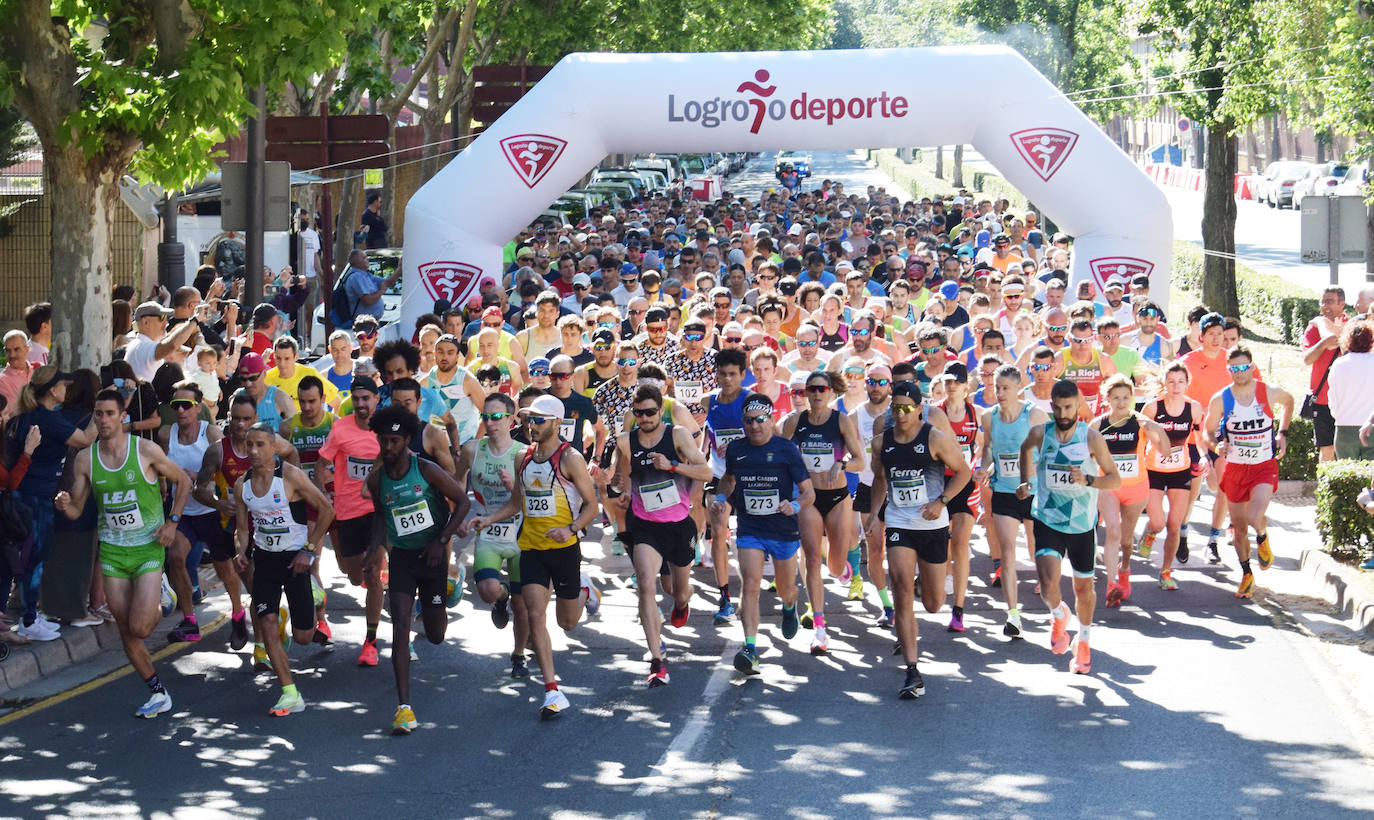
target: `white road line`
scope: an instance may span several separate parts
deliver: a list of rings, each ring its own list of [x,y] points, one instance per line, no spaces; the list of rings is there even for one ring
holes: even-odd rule
[[[734,674],[733,657],[742,645],[739,641],[728,643],[697,704],[654,768],[658,773],[645,779],[643,783],[634,793],[634,797],[646,797],[665,790],[676,782],[678,775],[688,768],[689,758],[707,725],[713,705],[725,691]]]

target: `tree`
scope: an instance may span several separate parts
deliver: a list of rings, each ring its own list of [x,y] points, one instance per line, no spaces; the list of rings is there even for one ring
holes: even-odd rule
[[[243,120],[254,112],[248,94],[262,83],[278,89],[287,79],[300,81],[338,61],[350,18],[372,0],[313,0],[307,3],[285,4],[232,0],[153,0],[141,5],[107,0],[0,0],[0,43],[4,44],[0,96],[9,97],[32,125],[44,153],[45,181],[53,234],[51,253],[54,309],[53,360],[65,369],[95,366],[109,359],[111,336],[110,306],[113,216],[118,200],[117,180],[128,170],[172,190],[183,188],[215,167],[211,147],[226,134],[238,133]]]
[[[0,106],[0,168],[5,168],[20,162],[26,152],[36,145],[33,135],[27,128],[25,120],[18,110],[8,105]]]
[[[1249,124],[1275,108],[1274,86],[1262,60],[1254,57],[1267,51],[1262,8],[1249,0],[1150,0],[1140,32],[1155,36],[1157,82],[1177,111],[1205,127],[1204,169],[1205,185],[1202,226],[1204,253],[1203,302],[1224,315],[1240,316],[1235,274],[1235,235],[1236,205],[1234,197],[1238,136]]]

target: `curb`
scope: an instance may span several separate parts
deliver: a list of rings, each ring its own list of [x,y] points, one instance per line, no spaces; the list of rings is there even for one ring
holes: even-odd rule
[[[1309,549],[1302,552],[1299,569],[1314,587],[1317,593],[1334,605],[1342,617],[1353,620],[1355,627],[1374,636],[1374,595],[1347,582],[1342,572],[1348,569],[1322,550]]]

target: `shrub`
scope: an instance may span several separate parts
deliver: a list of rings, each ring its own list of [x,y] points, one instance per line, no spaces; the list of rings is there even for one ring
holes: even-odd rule
[[[1319,296],[1310,290],[1296,286],[1281,277],[1258,273],[1249,267],[1236,263],[1237,295],[1243,319],[1271,327],[1279,334],[1281,342],[1297,344],[1308,321],[1319,313]],[[1202,288],[1204,254],[1200,247],[1192,243],[1175,241],[1173,257],[1173,279],[1181,289],[1201,294]]]
[[[1367,514],[1355,501],[1362,489],[1369,486],[1374,462],[1357,460],[1340,460],[1321,464],[1317,469],[1316,510],[1316,525],[1327,552],[1339,555],[1350,555],[1374,548],[1374,515]]]
[[[1313,442],[1313,422],[1299,416],[1295,413],[1290,423],[1287,439],[1287,449],[1283,458],[1279,463],[1279,478],[1285,480],[1313,481],[1317,473],[1318,452]]]

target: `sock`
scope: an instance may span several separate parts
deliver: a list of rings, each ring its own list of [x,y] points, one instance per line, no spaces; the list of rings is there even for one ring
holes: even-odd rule
[[[375,642],[378,628],[378,624],[373,623],[367,625],[365,638],[365,642]]]
[[[161,693],[165,693],[166,691],[157,674],[155,673],[150,677],[145,680],[145,682],[152,693],[156,694]]]
[[[825,620],[823,614],[815,614],[814,617],[814,626],[816,630],[824,629],[825,625]]]
[[[729,585],[727,584],[719,587],[720,600],[722,604],[728,603],[730,599]]]
[[[1080,627],[1080,628],[1077,634],[1078,640],[1085,643],[1088,643],[1090,638],[1090,626],[1084,625]]]
[[[1001,559],[994,558],[994,570],[1000,569],[1002,563]]]
[[[1267,531],[1263,532],[1256,532],[1256,542],[1257,546],[1264,543],[1267,538]]]
[[[906,664],[907,671],[916,671],[918,666],[918,662],[913,662]]]
[[[282,692],[284,696],[294,697],[298,695],[297,687],[293,684],[282,685]]]
[[[1054,618],[1062,620],[1068,618],[1068,609],[1066,605],[1062,602],[1051,611]]]
[[[1240,562],[1243,574],[1247,575],[1252,574],[1252,571],[1249,560],[1245,560]]]
[[[183,619],[193,625],[197,625],[197,620],[195,614],[185,615]]]
[[[888,588],[883,588],[878,590],[878,594],[881,604],[884,609],[891,609],[893,605],[892,604],[890,592]]]
[[[238,612],[232,615],[232,620],[243,620],[246,615],[246,610],[240,609]]]
[[[259,654],[266,655],[265,645],[260,641],[254,643],[254,653]]]
[[[964,611],[963,606],[955,605],[952,608],[952,613],[955,617],[962,618]]]
[[[554,691],[558,690],[558,685],[556,681],[545,684],[545,692]]]
[[[861,556],[860,546],[856,545],[847,553],[847,560],[854,576],[859,576],[860,572]]]
[[[1212,527],[1210,531],[1210,539],[1215,540],[1219,539],[1223,535],[1223,530],[1215,527]]]
[[[1019,618],[1020,614],[1019,608],[1009,608],[1007,611],[1008,618]]]
[[[746,650],[754,652],[756,648],[756,636],[746,636],[744,641]]]

